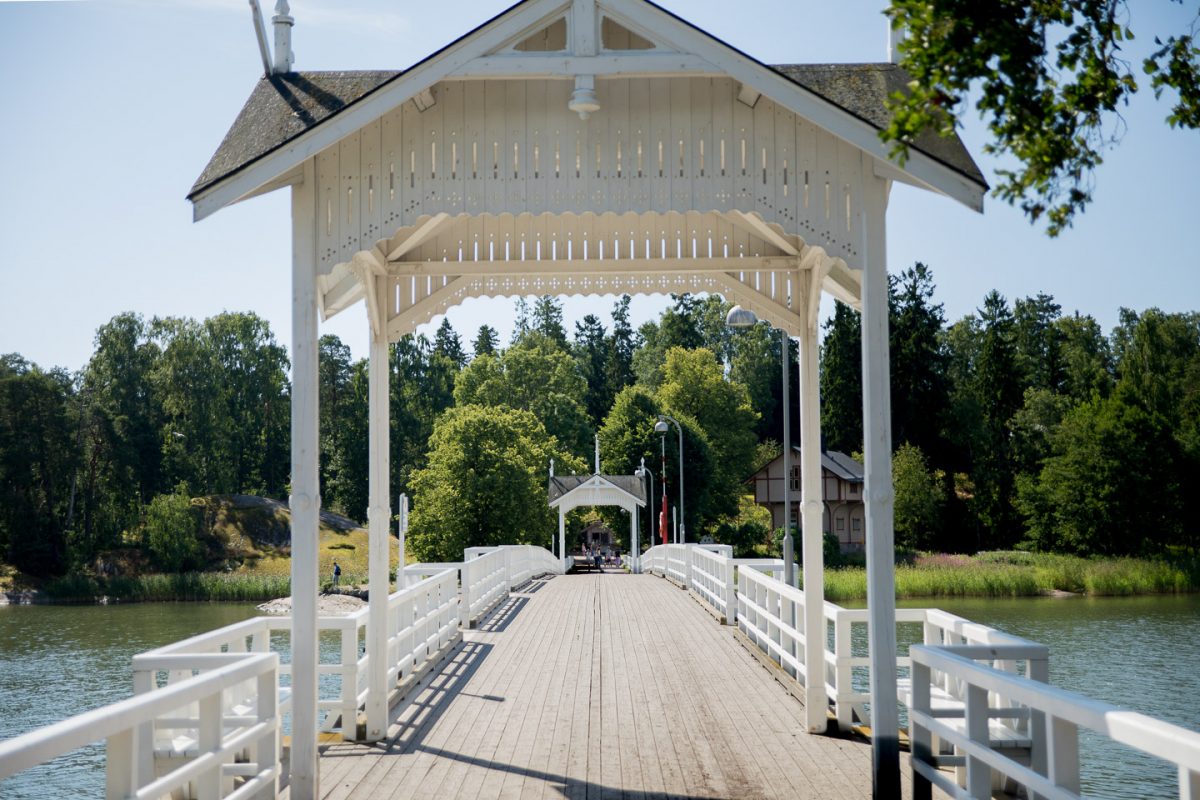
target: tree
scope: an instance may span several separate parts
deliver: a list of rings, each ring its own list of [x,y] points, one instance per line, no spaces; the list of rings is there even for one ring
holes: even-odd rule
[[[743,482],[749,475],[754,461],[756,440],[754,429],[759,415],[750,407],[749,394],[743,385],[725,379],[721,365],[708,349],[687,350],[677,347],[668,350],[663,368],[663,382],[655,396],[665,411],[681,421],[686,418],[695,422],[711,445],[714,457],[712,503],[702,516],[699,508],[687,507],[689,529],[698,530],[701,524],[711,522],[715,516],[734,514]]]
[[[0,545],[4,560],[22,570],[35,575],[61,574],[66,568],[66,540],[64,523],[69,501],[70,476],[74,474],[77,462],[74,425],[70,408],[73,403],[70,377],[62,370],[43,371],[15,354],[0,356]]]
[[[468,362],[459,336],[450,323],[448,318],[444,318],[435,334],[434,343],[434,353],[444,357],[457,368],[463,367]]]
[[[892,433],[893,448],[906,441],[941,463],[944,459],[945,448],[942,437],[943,420],[949,401],[948,387],[946,383],[946,357],[941,339],[944,317],[942,304],[932,304],[934,288],[932,272],[925,264],[917,262],[914,266],[889,279],[890,331],[890,362]]]
[[[72,563],[88,562],[100,549],[115,545],[122,531],[134,529],[140,522],[142,507],[160,490],[160,442],[161,410],[150,380],[160,353],[140,315],[126,313],[117,315],[96,332],[94,353],[81,376],[78,403],[77,442],[81,443],[79,473],[72,478],[72,501],[68,505],[67,526]]]
[[[892,458],[892,471],[895,495],[894,516],[896,545],[911,549],[928,549],[939,539],[942,508],[944,504],[944,496],[940,478],[930,468],[920,448],[906,442],[895,451]]]
[[[496,330],[487,324],[481,325],[472,346],[473,352],[475,357],[494,354],[498,346],[498,335]]]
[[[782,370],[779,332],[764,321],[750,328],[734,331],[731,342],[732,355],[729,373],[730,379],[746,386],[752,406],[760,415],[755,431],[757,438],[782,441]],[[792,346],[789,350],[792,363],[788,373],[791,381],[792,423],[793,436],[799,433],[798,350]]]
[[[614,304],[612,314],[613,323],[611,335],[606,339],[607,354],[605,360],[605,393],[611,402],[624,388],[634,383],[633,356],[638,344],[637,338],[629,320],[631,297],[623,294]]]
[[[566,332],[563,323],[563,312],[561,304],[554,296],[544,295],[535,300],[532,312],[532,322],[531,329],[554,342],[565,349],[567,345]]]
[[[147,507],[144,531],[146,545],[155,566],[164,572],[176,573],[186,569],[195,569],[201,566],[203,550],[197,538],[198,521],[192,510],[191,499],[185,484],[180,484],[173,493],[155,496]]]
[[[1061,308],[1050,295],[1039,293],[1036,297],[1018,299],[1014,306],[1014,340],[1017,362],[1027,386],[1057,392],[1064,380],[1062,361],[1062,329],[1055,324],[1060,317]]]
[[[1059,317],[1054,324],[1059,342],[1063,376],[1060,391],[1077,403],[1095,396],[1108,397],[1114,385],[1114,372],[1110,343],[1093,317],[1079,315],[1077,311],[1073,316]]]
[[[1009,433],[1009,421],[1022,404],[1023,393],[1017,367],[1013,317],[1003,296],[993,289],[985,298],[979,314],[982,325],[979,346],[973,377],[972,389],[981,411],[981,437],[972,458],[973,467],[972,476],[976,487],[975,508],[988,539],[982,543],[989,547],[1009,547],[1018,539],[1019,527],[1012,504],[1015,470]]]
[[[589,313],[581,321],[576,323],[574,349],[579,368],[587,383],[587,388],[584,403],[593,425],[598,427],[611,404],[613,397],[608,395],[609,385],[607,379],[607,360],[611,349],[607,345],[605,331],[598,317]]]
[[[655,510],[662,495],[667,493],[671,509],[678,505],[678,447],[673,434],[661,435],[654,432],[657,414],[664,409],[660,401],[644,387],[633,384],[619,393],[599,432],[602,461],[606,472],[612,474],[632,474],[644,459],[654,476]],[[683,472],[688,526],[693,538],[701,529],[698,521],[710,521],[736,508],[736,500],[723,495],[716,479],[715,454],[706,434],[694,420],[672,411],[682,427],[684,443],[684,461]],[[657,541],[657,521],[646,514],[646,542]],[[617,514],[601,513],[612,524]],[[662,466],[662,453],[667,457],[665,471]]]
[[[581,400],[586,397],[587,385],[575,360],[568,353],[549,338],[534,332],[499,355],[478,357],[458,374],[454,389],[454,398],[457,405],[503,406],[532,412],[567,451],[579,454],[590,452],[592,428]]]
[[[673,306],[662,314],[658,322],[647,322],[638,330],[643,342],[633,355],[632,368],[638,383],[654,389],[662,382],[662,370],[667,351],[674,347],[691,350],[704,346],[704,338],[700,325],[700,300],[696,296],[686,294],[672,294]]]
[[[957,124],[955,115],[978,86],[976,105],[994,138],[984,151],[1009,155],[1018,161],[1014,167],[1001,169],[995,194],[1011,204],[1018,204],[1033,223],[1045,216],[1049,235],[1058,235],[1092,199],[1094,172],[1106,152],[1119,142],[1123,130],[1118,111],[1139,88],[1125,49],[1133,36],[1128,3],[1123,0],[1062,0],[1046,3],[991,2],[971,3],[958,0],[893,0],[888,12],[894,27],[907,29],[909,38],[900,46],[901,65],[912,78],[905,91],[888,100],[894,118],[882,135],[902,157],[919,134],[929,128],[947,136]],[[1176,35],[1154,37],[1156,49],[1146,55],[1140,66],[1157,96],[1169,88],[1175,99],[1167,120],[1173,127],[1200,128],[1200,55],[1195,25]]]
[[[1178,472],[1179,448],[1162,416],[1147,411],[1124,387],[1108,398],[1096,398],[1073,409],[1052,435],[1052,451],[1039,474],[1019,482],[1018,506],[1027,519],[1032,540],[1041,549],[1062,550],[1083,554],[1122,555],[1156,551],[1180,538],[1183,502]]]
[[[827,449],[848,453],[861,452],[863,448],[861,340],[861,326],[859,314],[841,302],[835,304],[835,313],[825,324],[825,336],[821,347],[820,370],[821,420],[822,437]]]
[[[551,458],[562,472],[584,469],[582,460],[565,452],[531,412],[514,409],[467,405],[448,410],[439,420],[432,434],[428,465],[412,475],[413,509],[408,542],[416,558],[428,561],[460,560],[465,547],[518,543],[548,546],[557,529],[556,514],[547,506],[545,486]]]

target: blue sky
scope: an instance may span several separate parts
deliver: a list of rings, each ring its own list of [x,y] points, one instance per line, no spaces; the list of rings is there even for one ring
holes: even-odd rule
[[[289,213],[286,191],[244,202],[195,225],[185,196],[262,72],[246,0],[50,0],[0,4],[0,268],[6,301],[0,319],[0,352],[18,352],[40,365],[79,369],[90,356],[95,329],[121,311],[203,318],[224,310],[253,310],[268,319],[279,341],[287,344],[290,312]],[[989,198],[982,216],[948,199],[902,186],[894,188],[889,211],[889,266],[895,272],[919,260],[931,265],[950,320],[973,311],[991,287],[1012,299],[1041,292],[1052,294],[1068,312],[1078,309],[1111,328],[1119,307],[1200,310],[1200,256],[1192,238],[1200,226],[1200,133],[1170,130],[1163,121],[1166,105],[1145,92],[1125,111],[1126,137],[1097,174],[1096,201],[1070,231],[1052,241],[1013,209]],[[440,3],[294,0],[294,49],[298,70],[404,68],[508,6],[495,0],[444,0]],[[664,6],[767,63],[883,61],[886,41],[882,2],[798,0],[660,0]],[[1156,34],[1179,29],[1195,10],[1168,3],[1135,3],[1133,62]],[[468,341],[481,323],[492,324],[507,339],[512,312],[508,301],[473,301],[449,312],[451,321]],[[322,327],[349,342],[357,357],[366,355],[366,316],[356,307]],[[566,299],[568,323],[592,311],[606,319],[613,299]],[[982,156],[984,129],[970,116],[962,136],[989,177],[996,164]],[[634,299],[635,324],[656,315],[668,300],[656,297]]]

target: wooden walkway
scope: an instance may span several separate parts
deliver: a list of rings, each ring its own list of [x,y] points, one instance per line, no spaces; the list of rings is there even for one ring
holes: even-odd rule
[[[336,744],[323,751],[320,763],[322,797],[387,799],[432,798],[855,798],[870,797],[870,746],[860,740],[803,734],[803,708],[737,640],[685,592],[659,577],[606,573],[552,578],[514,594],[476,630],[468,632],[456,654],[394,721],[387,740],[374,745]],[[912,792],[905,753],[904,796]]]

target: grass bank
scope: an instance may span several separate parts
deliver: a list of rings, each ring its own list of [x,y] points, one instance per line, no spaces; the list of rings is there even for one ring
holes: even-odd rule
[[[917,556],[912,562],[899,564],[896,570],[896,592],[898,598],[937,597],[1012,597],[1045,595],[1058,591],[1100,596],[1123,596],[1143,594],[1182,593],[1200,590],[1200,564],[1196,560],[1176,561],[1123,558],[1100,559],[1063,555],[1003,551],[980,553],[974,556],[937,554]],[[866,598],[866,574],[863,568],[827,569],[825,576],[825,597],[833,602]]]
[[[91,603],[103,598],[115,601],[134,602],[177,601],[262,601],[290,595],[290,579],[286,576],[257,575],[234,573],[186,573],[182,574],[151,574],[102,578],[85,575],[70,575],[46,582],[40,590],[51,601],[69,603]]]

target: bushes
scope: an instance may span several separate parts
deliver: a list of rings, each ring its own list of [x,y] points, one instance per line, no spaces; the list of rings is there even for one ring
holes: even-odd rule
[[[283,576],[272,576],[191,572],[180,574],[153,574],[100,579],[88,576],[72,575],[48,583],[44,588],[45,593],[55,600],[66,602],[94,602],[102,597],[109,599],[134,602],[175,601],[262,601],[290,595],[290,578]]]
[[[198,520],[192,509],[192,503],[185,484],[180,484],[172,495],[157,495],[147,507],[144,527],[145,541],[153,562],[158,568],[167,572],[178,572],[183,569],[199,567],[203,551],[197,538]]]

